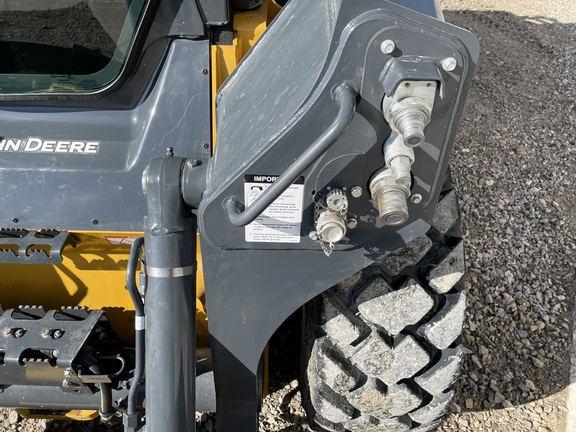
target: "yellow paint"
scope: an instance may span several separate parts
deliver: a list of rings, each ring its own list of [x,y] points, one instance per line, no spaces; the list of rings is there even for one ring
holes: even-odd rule
[[[15,409],[23,418],[40,419],[63,420],[70,420],[88,421],[96,418],[100,415],[97,410],[81,410],[59,411],[46,412],[45,410],[23,409]]]
[[[0,265],[3,276],[0,280],[1,303],[2,309],[15,308],[22,304],[43,306],[46,310],[57,309],[63,306],[83,306],[91,310],[104,310],[111,324],[123,342],[130,347],[133,343],[134,325],[134,307],[125,283],[127,265],[131,244],[111,244],[108,238],[114,239],[140,237],[144,233],[132,232],[73,232],[80,242],[74,247],[67,245],[63,252],[63,263],[56,265],[48,265],[4,264]],[[199,253],[198,257],[197,296],[204,300],[204,282],[201,257]],[[203,307],[198,312],[198,330],[207,333],[207,318]],[[207,345],[207,335],[200,339]]]
[[[277,3],[273,0],[271,0],[268,4],[267,19],[268,25],[273,20],[280,11],[282,7]]]

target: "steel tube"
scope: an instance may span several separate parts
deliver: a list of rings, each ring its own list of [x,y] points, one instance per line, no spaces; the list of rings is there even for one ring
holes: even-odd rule
[[[349,126],[354,116],[356,109],[356,91],[346,84],[341,84],[334,90],[334,98],[340,107],[336,118],[328,128],[279,176],[273,184],[260,195],[252,205],[242,211],[243,205],[234,197],[230,197],[226,202],[226,208],[230,222],[236,226],[244,226],[250,224],[270,206],[282,193],[286,191],[295,180],[315,161],[323,154],[342,136]]]
[[[184,159],[172,157],[152,160],[149,166],[147,191],[148,213],[145,219],[145,248],[147,268],[156,268],[154,275],[148,273],[145,307],[146,324],[145,345],[146,432],[195,432],[195,407],[196,317],[195,272],[177,272],[173,269],[190,268],[195,270],[196,256],[196,215],[185,213],[180,190],[180,177]]]

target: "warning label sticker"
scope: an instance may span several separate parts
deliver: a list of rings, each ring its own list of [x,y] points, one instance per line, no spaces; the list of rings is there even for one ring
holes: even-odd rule
[[[300,243],[304,189],[304,177],[300,177],[253,222],[245,227],[245,242]],[[245,174],[244,179],[244,196],[246,207],[252,205],[263,192],[274,183],[278,176],[270,175],[259,175]]]
[[[132,245],[134,242],[138,237],[136,236],[116,237],[109,236],[105,236],[106,240],[108,240],[109,243],[113,245]]]

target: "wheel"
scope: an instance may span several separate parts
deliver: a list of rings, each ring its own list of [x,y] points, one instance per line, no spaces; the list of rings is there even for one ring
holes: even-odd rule
[[[465,308],[464,276],[465,266],[456,193],[450,188],[442,193],[430,230],[404,247],[328,290],[304,308],[303,358],[301,382],[303,402],[313,429],[323,431],[379,431],[430,431],[437,427],[453,396],[453,385],[458,375],[462,356],[461,337]]]

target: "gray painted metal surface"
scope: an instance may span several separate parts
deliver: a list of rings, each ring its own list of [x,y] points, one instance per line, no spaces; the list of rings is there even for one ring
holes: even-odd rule
[[[218,148],[207,167],[207,178],[196,178],[195,169],[182,168],[186,160],[172,157],[152,160],[148,181],[149,211],[146,226],[147,260],[154,276],[147,297],[147,431],[190,431],[194,422],[194,273],[185,271],[195,260],[195,216],[183,224],[180,173],[185,172],[183,196],[194,206],[200,201],[198,194],[208,185],[198,211],[202,241],[219,432],[257,431],[262,386],[261,354],[271,335],[294,310],[330,287],[424,233],[428,229],[478,53],[477,41],[468,33],[432,18],[442,18],[436,1],[329,0],[314,2],[292,0],[218,94]],[[0,138],[24,139],[37,136],[44,139],[100,142],[98,154],[2,153],[0,160],[0,183],[7,186],[1,195],[0,227],[141,231],[145,200],[140,191],[142,171],[151,158],[163,156],[168,146],[180,157],[207,162],[210,145],[209,41],[184,39],[173,41],[144,100],[130,110],[107,109],[0,107]],[[412,193],[423,197],[418,204],[409,202],[410,220],[401,227],[383,227],[378,218],[378,210],[367,194],[351,199],[349,212],[359,221],[328,259],[308,234],[314,227],[312,192],[327,193],[328,189],[359,186],[366,192],[371,174],[384,165],[382,146],[390,132],[380,108],[385,89],[381,73],[393,57],[416,57],[435,64],[450,56],[459,62],[454,71],[439,70],[443,97],[436,100],[432,121],[426,130],[427,140],[416,152]],[[304,173],[304,216],[299,243],[246,243],[243,229],[230,224],[224,204],[232,196],[243,196],[243,174],[280,174],[310,146],[335,117],[339,107],[332,99],[332,89],[345,82],[359,92],[357,112],[345,134]],[[196,21],[177,20],[163,33],[154,26],[147,38],[153,42],[156,34],[203,34]],[[174,6],[186,16],[194,10],[191,0],[161,3],[159,17]],[[49,406],[49,387],[43,387],[27,406]],[[86,407],[83,403],[79,405],[59,395],[55,407]],[[393,40],[396,48],[389,56],[380,51],[382,41]],[[27,388],[13,386],[9,394],[30,394]],[[212,375],[205,370],[200,381],[210,387]],[[211,388],[201,392],[212,398]]]
[[[181,174],[185,160],[177,157],[154,158],[148,166],[146,178],[146,191],[148,211],[144,221],[147,280],[145,310],[146,322],[145,347],[146,430],[151,432],[170,431],[193,432],[195,427],[196,301],[196,216],[182,211],[183,203],[181,196]]]
[[[93,394],[81,394],[67,393],[63,392],[58,388],[46,386],[21,385],[3,387],[1,402],[3,407],[34,409],[57,410],[98,409],[100,405],[100,396],[99,391]],[[129,390],[123,390],[119,391],[113,390],[113,400],[118,401],[127,397]],[[144,392],[140,393],[140,404],[144,398]]]
[[[444,20],[442,11],[440,6],[438,0],[386,0],[388,1],[416,12],[418,12],[443,21]]]
[[[0,370],[0,384],[5,385],[15,385],[25,383],[32,385],[61,386],[61,391],[75,393],[93,393],[77,375],[72,365],[77,356],[103,315],[103,311],[92,311],[83,318],[70,319],[65,308],[63,312],[52,310],[46,313],[40,308],[22,307],[23,313],[19,310],[9,309],[0,316],[0,329],[2,329],[2,347],[3,351],[2,366]],[[49,361],[39,353],[41,347],[44,352],[50,352],[52,357]],[[68,370],[68,376],[63,372]]]
[[[203,14],[206,25],[215,26],[226,25],[229,21],[229,6],[227,0],[196,0],[201,14]]]
[[[470,54],[462,42],[435,29],[436,24],[452,28],[446,24],[389,4],[389,11],[382,8],[382,2],[375,2],[371,5],[376,8],[370,17],[361,15],[358,11],[369,4],[347,6],[334,25],[336,30],[333,42],[327,46],[322,38],[331,29],[317,28],[319,44],[330,47],[330,58],[325,67],[326,74],[314,83],[304,86],[310,94],[296,94],[302,104],[296,108],[293,101],[283,104],[284,96],[303,90],[296,82],[310,80],[309,65],[295,61],[290,65],[290,79],[278,71],[277,82],[269,81],[259,72],[270,65],[283,64],[291,46],[306,46],[313,54],[318,49],[309,41],[299,41],[298,36],[282,33],[283,27],[272,26],[264,38],[262,46],[257,45],[249,56],[224,85],[218,97],[219,143],[209,168],[207,198],[201,208],[210,208],[211,217],[206,219],[205,234],[209,242],[223,248],[260,249],[300,249],[317,250],[317,243],[305,237],[298,243],[289,244],[269,243],[246,243],[243,229],[223,229],[231,224],[222,212],[220,199],[243,196],[242,174],[262,174],[279,175],[319,136],[336,115],[338,107],[331,99],[332,87],[346,81],[353,82],[359,89],[361,100],[351,125],[341,139],[304,173],[306,178],[303,230],[305,234],[314,229],[312,191],[326,193],[326,187],[367,185],[369,176],[384,164],[381,156],[383,143],[390,133],[389,125],[383,121],[380,106],[385,92],[380,77],[385,65],[394,57],[380,52],[381,41],[392,38],[400,41],[397,56],[432,56],[438,60],[455,55],[462,66],[453,73],[442,72],[444,97],[436,101],[435,119],[427,126],[428,141],[416,150],[415,177],[412,192],[423,197],[421,205],[409,204],[410,222],[422,217],[430,219],[439,190],[438,179],[442,178],[456,129],[460,106],[454,102],[466,88],[467,79],[471,71],[466,57],[477,57],[477,48],[472,45]],[[376,210],[371,200],[352,200],[349,213],[358,215],[359,226],[342,242],[335,246],[337,250],[349,250],[384,228],[391,237],[395,230],[371,221]],[[343,178],[326,178],[324,170],[333,171],[332,163],[342,163],[341,157],[352,159],[365,156],[366,165],[346,185]],[[403,20],[402,13],[415,20],[426,22],[421,25],[432,35],[422,39],[419,26],[410,21],[413,31],[394,26],[394,20]],[[300,3],[296,1],[288,4],[280,18],[299,17],[300,10],[290,11]],[[243,89],[254,88],[253,81],[257,75],[260,84],[253,92],[262,96],[260,101]],[[468,45],[473,44],[473,37],[462,31],[461,36]],[[354,20],[356,31],[344,30],[347,24]],[[309,58],[306,49],[300,49],[298,58]],[[246,118],[235,113],[252,112],[253,116]],[[355,45],[366,46],[366,51],[351,48]],[[341,170],[342,175],[352,175],[350,170]],[[278,38],[272,36],[281,33],[284,37]],[[278,49],[276,42],[285,48]]]
[[[162,2],[162,6],[170,6],[173,11],[178,10],[174,18],[171,29],[168,34],[170,36],[203,36],[205,33],[204,21],[212,17],[218,19],[219,17],[213,15],[220,13],[219,9],[223,9],[221,5],[222,1],[198,0],[198,3],[194,0],[177,0],[179,1],[166,2]],[[204,9],[207,2],[211,9]],[[198,10],[198,5],[202,5],[203,9]]]
[[[249,208],[241,210],[243,199],[229,198],[226,202],[229,220],[234,226],[244,226],[252,222],[263,212],[279,197],[283,194],[298,177],[337,141],[350,125],[356,109],[356,91],[343,83],[334,90],[334,98],[339,106],[338,114],[330,126],[281,174],[279,178],[252,203]]]
[[[457,127],[478,54],[478,43],[472,35],[440,21],[386,2],[349,0],[323,2],[314,25],[306,27],[303,20],[310,7],[309,2],[292,0],[237,70],[222,87],[218,96],[218,139],[216,154],[210,162],[207,191],[199,209],[202,250],[216,386],[219,431],[257,431],[258,369],[261,354],[272,333],[293,311],[328,288],[426,232],[440,192]],[[384,96],[385,66],[395,57],[412,57],[437,63],[442,83],[426,133],[427,140],[415,152],[413,193],[423,196],[419,204],[409,202],[410,219],[400,227],[383,227],[377,216],[378,210],[368,194],[350,200],[349,213],[356,216],[358,224],[334,250],[329,259],[307,233],[314,229],[314,194],[324,193],[336,187],[348,190],[357,185],[366,190],[371,175],[385,164],[381,148],[392,131],[382,117],[381,104]],[[359,90],[358,107],[349,129],[319,160],[304,172],[304,208],[299,243],[246,242],[245,229],[231,224],[223,204],[232,197],[244,196],[244,174],[279,175],[302,154],[335,118],[338,108],[330,93],[341,82]],[[441,70],[440,63],[446,57],[456,57],[459,66],[452,72]],[[382,53],[380,46],[387,39],[395,41],[396,49],[390,56]],[[405,72],[409,80],[418,74]]]
[[[142,171],[152,158],[164,155],[168,146],[172,146],[179,155],[200,160],[208,160],[210,148],[210,107],[209,40],[175,40],[171,45],[160,74],[150,94],[142,103],[132,110],[96,110],[61,108],[0,107],[0,140],[10,138],[25,140],[29,137],[40,137],[46,140],[97,141],[101,142],[98,154],[70,154],[51,152],[0,152],[0,181],[2,185],[0,215],[0,228],[44,228],[64,230],[94,230],[141,231],[146,202],[141,190]]]

